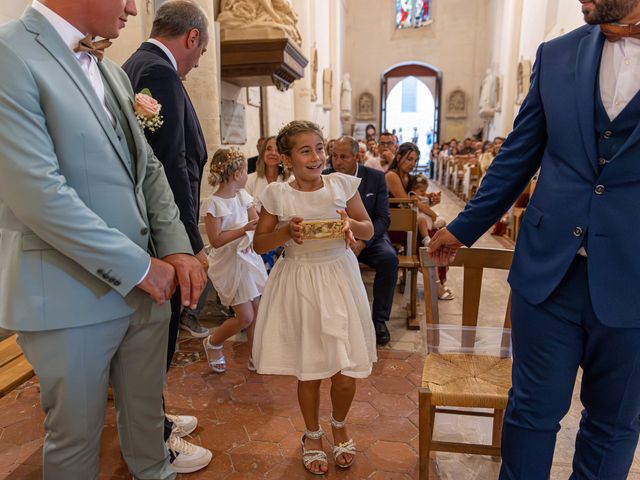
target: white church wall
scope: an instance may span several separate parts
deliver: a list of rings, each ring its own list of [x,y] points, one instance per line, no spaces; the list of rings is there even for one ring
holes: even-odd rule
[[[395,2],[388,0],[349,0],[346,4],[345,71],[351,72],[354,102],[365,89],[374,95],[377,119],[375,123],[379,124],[380,96],[380,77],[385,70],[401,62],[420,61],[431,65],[443,71],[443,101],[446,105],[447,94],[459,87],[467,93],[467,106],[468,116],[463,122],[464,135],[469,135],[482,125],[478,113],[479,87],[491,55],[491,45],[486,27],[487,0],[436,0],[433,4],[433,22],[430,26],[409,30],[395,30]],[[441,139],[447,139],[447,119],[444,111],[441,126]]]

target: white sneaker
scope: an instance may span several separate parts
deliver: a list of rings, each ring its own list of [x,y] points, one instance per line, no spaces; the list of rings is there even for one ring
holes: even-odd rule
[[[170,454],[171,468],[177,473],[190,473],[195,472],[207,466],[210,462],[212,458],[212,453],[207,449],[190,443],[176,435],[171,434],[166,444]]]
[[[172,430],[172,435],[174,434],[180,437],[186,436],[192,433],[197,427],[198,422],[196,416],[182,415],[172,415],[165,412],[165,415],[169,421],[171,421],[173,425]]]

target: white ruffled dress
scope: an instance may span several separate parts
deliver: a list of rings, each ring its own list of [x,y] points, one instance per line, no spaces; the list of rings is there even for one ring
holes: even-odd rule
[[[277,261],[268,278],[257,315],[252,357],[258,373],[292,375],[303,381],[328,378],[339,372],[349,377],[362,378],[370,375],[373,362],[377,361],[374,329],[369,304],[356,257],[341,239],[327,240],[306,240],[301,246],[290,240],[285,246],[284,255]],[[323,176],[324,187],[314,192],[302,192],[295,189],[287,182],[269,184],[260,198],[263,208],[279,218],[279,226],[285,226],[292,217],[299,216],[308,221],[340,218],[337,209],[345,209],[347,201],[356,194],[360,179],[356,177],[337,173]]]
[[[222,304],[228,306],[238,305],[252,300],[260,296],[264,289],[267,278],[267,273],[261,257],[254,252],[252,246],[254,231],[249,231],[243,236],[218,248],[212,247],[208,255],[209,267],[208,274]],[[210,215],[217,218],[221,218],[221,228],[223,232],[240,228],[248,223],[248,214],[247,209],[253,206],[253,199],[246,191],[241,190],[232,198],[224,198],[213,195],[203,202],[201,210],[203,216]]]

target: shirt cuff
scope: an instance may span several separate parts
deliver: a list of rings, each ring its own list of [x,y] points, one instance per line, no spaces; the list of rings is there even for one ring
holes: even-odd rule
[[[148,274],[150,270],[151,262],[151,258],[149,258],[149,262],[146,269],[144,274],[136,284],[136,286],[141,284],[144,280]]]

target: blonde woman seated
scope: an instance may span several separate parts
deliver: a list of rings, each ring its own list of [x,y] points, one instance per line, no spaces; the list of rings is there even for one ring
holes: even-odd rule
[[[286,170],[282,163],[277,149],[275,136],[271,136],[266,139],[260,147],[255,172],[249,174],[245,188],[246,191],[257,201],[268,184],[275,182],[281,182],[285,181],[290,177],[290,173]],[[261,205],[257,205],[258,213]]]
[[[285,182],[291,177],[290,173],[283,165],[276,146],[276,136],[271,136],[264,141],[260,148],[255,172],[249,174],[245,189],[254,199],[254,203],[259,214],[261,208],[260,199],[263,192],[268,184],[275,182]],[[261,255],[268,273],[273,266],[277,257],[277,250],[275,250]]]

